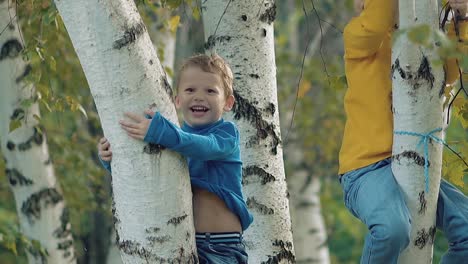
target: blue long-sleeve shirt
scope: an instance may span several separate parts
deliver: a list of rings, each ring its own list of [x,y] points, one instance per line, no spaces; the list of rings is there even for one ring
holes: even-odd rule
[[[247,208],[243,195],[241,182],[242,178],[242,163],[240,155],[239,134],[235,124],[231,122],[226,122],[222,119],[214,123],[202,126],[191,127],[185,123],[179,128],[165,118],[160,113],[156,113],[152,120],[144,141],[151,143],[159,144],[178,152],[187,158],[191,182],[192,186],[204,189],[213,193],[223,200],[228,208],[239,217],[243,231],[252,223],[253,217]],[[111,164],[103,162],[104,167],[109,170]]]

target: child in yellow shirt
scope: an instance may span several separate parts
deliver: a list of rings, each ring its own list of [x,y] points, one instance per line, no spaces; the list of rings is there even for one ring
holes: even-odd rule
[[[399,254],[406,248],[409,243],[411,224],[410,214],[404,200],[403,196],[391,170],[391,161],[393,137],[393,116],[391,110],[391,35],[396,22],[397,0],[354,0],[355,8],[359,15],[351,20],[344,29],[345,65],[348,88],[345,98],[345,108],[347,119],[339,160],[340,182],[343,188],[346,207],[369,228],[366,238],[360,263],[397,263]],[[468,256],[468,198],[446,181],[441,180],[437,209],[437,227],[444,232],[450,244],[450,249],[442,258],[442,263],[466,263]],[[449,0],[451,7],[465,14],[468,0]],[[463,38],[468,36],[466,20],[460,24],[460,34]]]

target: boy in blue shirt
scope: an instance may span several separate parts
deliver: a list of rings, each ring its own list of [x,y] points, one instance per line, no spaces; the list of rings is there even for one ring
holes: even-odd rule
[[[130,137],[150,143],[159,144],[178,152],[187,157],[193,194],[193,209],[197,248],[200,263],[247,263],[247,254],[242,243],[242,233],[254,219],[248,210],[243,197],[241,181],[242,173],[242,162],[240,156],[239,133],[234,123],[225,121],[221,118],[223,113],[232,109],[234,102],[232,83],[233,77],[231,70],[224,60],[217,55],[197,55],[188,59],[181,67],[178,85],[178,94],[175,99],[176,108],[182,112],[184,117],[184,124],[179,128],[161,115],[146,109],[145,114],[151,116],[151,120],[134,113],[124,113],[128,120],[121,120],[120,124]],[[105,168],[110,171],[110,163],[112,156],[109,143],[106,138],[101,138],[98,145],[99,155]]]

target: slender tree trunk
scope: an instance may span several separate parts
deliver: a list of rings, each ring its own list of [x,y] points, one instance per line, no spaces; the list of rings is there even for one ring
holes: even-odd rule
[[[276,13],[276,7],[273,1],[250,2],[252,1],[208,0],[203,2],[203,16],[207,51],[216,52],[228,61],[233,71],[236,102],[230,119],[235,119],[241,132],[241,151],[244,164],[243,171],[243,184],[248,206],[254,215],[254,221],[251,227],[245,232],[245,239],[249,255],[249,263],[293,263],[295,258],[293,248],[287,189],[285,179],[279,121],[276,87],[276,71],[274,50],[273,23]]]
[[[193,263],[197,260],[195,247],[190,185],[186,163],[180,155],[156,145],[148,144],[129,138],[119,126],[118,121],[123,118],[124,111],[142,113],[145,108],[150,107],[159,111],[173,122],[178,123],[173,103],[172,91],[143,23],[132,0],[107,1],[89,0],[84,1],[64,0],[55,0],[56,5],[61,15],[86,75],[101,121],[104,133],[111,143],[113,152],[112,170],[113,208],[114,220],[120,252],[124,263]]]
[[[296,256],[296,262],[301,264],[316,263],[330,263],[329,251],[327,245],[327,235],[324,220],[321,213],[320,198],[320,179],[310,174],[311,169],[306,167],[303,154],[304,150],[291,138],[295,135],[291,135],[289,142],[285,150],[285,154],[291,162],[294,172],[288,175],[286,178],[290,195],[289,201],[291,214],[294,245]]]
[[[36,118],[40,116],[35,87],[24,81],[31,69],[31,65],[24,61],[21,53],[24,47],[20,34],[20,29],[15,18],[15,4],[8,0],[0,2],[0,25],[9,25],[0,36],[0,77],[1,83],[0,110],[0,126],[1,148],[6,161],[6,172],[16,203],[21,231],[28,238],[39,241],[42,247],[47,251],[49,255],[42,255],[32,248],[26,251],[30,263],[47,263],[52,264],[75,263],[74,255],[73,240],[71,235],[69,219],[63,195],[54,173],[54,169],[49,154],[45,133],[40,127]],[[10,132],[10,123],[13,119],[20,122],[18,128]]]
[[[299,48],[300,50],[299,39],[299,19],[296,15],[296,0],[287,0],[285,4],[287,12],[286,14],[288,14],[291,18],[287,20],[288,36],[288,45],[291,52],[295,54],[299,54],[300,53]]]
[[[173,32],[164,24],[172,17],[171,11],[165,8],[159,8],[157,13],[153,11],[148,11],[153,23],[148,27],[148,32],[157,50],[158,46],[163,52],[163,58],[161,62],[162,66],[167,70],[174,72],[175,53],[176,45],[176,37],[177,31]],[[167,78],[169,83],[172,85],[172,77],[168,75]]]
[[[437,65],[432,61],[438,57],[434,50],[430,50],[410,42],[404,33],[394,45],[392,57],[393,101],[394,133],[392,169],[396,179],[403,191],[412,219],[412,228],[409,246],[400,257],[399,263],[432,263],[432,251],[436,228],[435,223],[435,217],[441,173],[442,153],[443,145],[435,138],[424,140],[423,134],[434,132],[430,135],[442,139],[444,133],[436,129],[443,129],[443,101],[444,75],[442,66]],[[399,2],[400,28],[405,29],[416,25],[427,24],[433,29],[438,29],[437,0],[405,0]],[[425,181],[425,158],[428,158],[428,170],[429,182]],[[427,154],[424,150],[427,145]],[[426,183],[428,187],[426,191]]]

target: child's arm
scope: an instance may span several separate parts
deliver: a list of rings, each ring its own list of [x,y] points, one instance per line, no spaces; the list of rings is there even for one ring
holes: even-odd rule
[[[385,36],[396,23],[395,18],[397,3],[398,0],[366,0],[364,4],[364,8],[358,17],[353,18],[347,25],[344,30],[345,56],[349,58],[361,58],[373,55],[379,48]]]
[[[101,163],[104,168],[110,172],[111,172],[111,167],[110,163],[112,159],[112,152],[110,148],[110,142],[104,137],[103,137],[99,140],[98,145],[98,156]]]
[[[144,112],[147,114],[154,115],[152,121],[141,116],[130,113],[125,114],[133,121],[121,121],[120,123],[123,129],[126,130],[129,136],[150,143],[159,144],[178,152],[187,157],[200,160],[216,160],[225,159],[235,151],[239,143],[238,131],[232,123],[227,122],[208,135],[200,135],[189,133],[183,131],[161,115],[160,113],[155,113]]]

